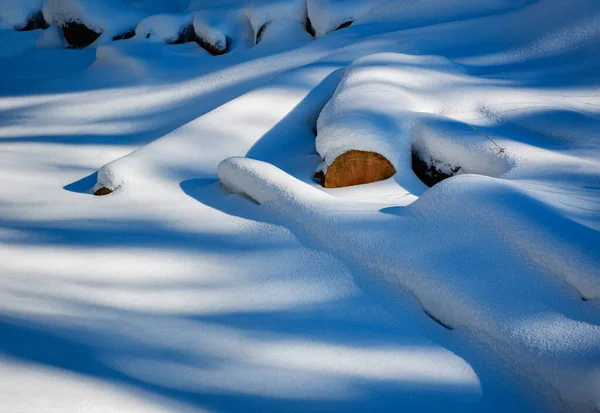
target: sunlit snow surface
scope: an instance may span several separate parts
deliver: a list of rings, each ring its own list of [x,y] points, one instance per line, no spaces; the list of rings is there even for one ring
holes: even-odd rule
[[[325,411],[594,412],[600,410],[600,13],[597,0],[309,1],[0,0],[0,412],[296,412]],[[349,148],[383,153],[399,171],[392,179],[359,187],[325,190],[312,181],[312,174]],[[411,171],[411,150],[467,172],[427,189]],[[86,49],[68,50],[57,25],[74,20],[103,33]],[[191,25],[206,40],[231,43],[229,53],[213,57],[195,42],[172,45],[183,25]],[[52,28],[15,32],[40,7]],[[112,37],[134,28],[135,38],[113,42]],[[116,190],[106,197],[91,196],[100,186]],[[305,32],[307,16],[317,37]],[[350,20],[351,27],[332,31]]]

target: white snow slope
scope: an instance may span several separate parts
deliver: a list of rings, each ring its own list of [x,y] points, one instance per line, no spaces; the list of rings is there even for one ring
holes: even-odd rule
[[[597,0],[382,0],[191,0],[1,0],[0,9],[0,412],[370,412],[600,412],[600,7]],[[372,184],[326,191],[311,178],[349,149],[377,151],[387,157],[399,171],[393,178]],[[59,25],[79,21],[103,34],[85,49],[67,50]],[[412,172],[411,152],[447,173],[460,167],[459,174],[428,189]],[[185,26],[209,42],[230,45],[225,55],[213,56],[196,43],[171,44]],[[51,27],[47,30],[15,31],[40,9]],[[112,37],[134,28],[137,36],[115,42]],[[115,191],[108,196],[92,196],[101,187]]]

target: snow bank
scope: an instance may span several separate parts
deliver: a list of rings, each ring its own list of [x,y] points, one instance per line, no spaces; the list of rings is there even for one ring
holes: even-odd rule
[[[274,209],[316,240],[324,249],[356,262],[395,285],[409,290],[417,297],[429,315],[450,327],[467,327],[505,360],[517,368],[551,400],[557,394],[567,412],[596,411],[600,405],[597,389],[600,382],[600,328],[596,323],[598,318],[585,310],[584,303],[559,284],[548,282],[537,262],[533,263],[526,257],[513,254],[514,242],[530,245],[530,250],[552,251],[547,255],[558,255],[552,260],[569,262],[586,277],[597,277],[596,271],[600,262],[590,247],[600,241],[598,232],[589,232],[583,237],[569,237],[568,241],[540,236],[521,241],[524,226],[546,226],[548,220],[561,220],[560,215],[519,191],[518,185],[484,177],[466,176],[447,181],[430,191],[399,217],[356,210],[357,206],[337,205],[328,197],[274,167],[255,160],[235,158],[221,162],[218,171],[221,182],[234,192],[241,193]],[[451,253],[468,239],[469,257],[466,261]],[[565,222],[565,233],[581,230],[575,222]],[[437,252],[424,261],[416,258],[429,252]],[[569,256],[576,248],[580,253],[574,262]]]

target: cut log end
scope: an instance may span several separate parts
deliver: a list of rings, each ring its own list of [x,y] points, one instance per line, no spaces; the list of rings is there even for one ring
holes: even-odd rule
[[[113,192],[114,191],[108,188],[102,187],[95,191],[94,194],[96,196],[102,196],[107,195]]]
[[[377,153],[367,151],[351,150],[339,156],[329,167],[325,174],[321,173],[315,174],[315,178],[320,179],[324,188],[337,188],[370,183],[387,179],[395,174],[396,170],[389,160]]]

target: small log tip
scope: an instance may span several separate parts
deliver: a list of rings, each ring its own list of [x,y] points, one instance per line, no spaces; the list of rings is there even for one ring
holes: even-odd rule
[[[325,173],[320,172],[315,173],[315,178],[320,179],[324,188],[337,188],[365,184],[387,179],[395,174],[396,170],[389,160],[380,154],[375,152],[354,150],[350,150],[337,157]]]
[[[114,191],[110,189],[105,187],[102,187],[100,188],[94,192],[94,195],[97,196],[104,196],[109,194],[113,192]]]

